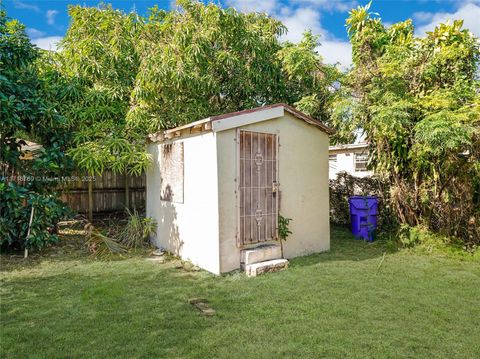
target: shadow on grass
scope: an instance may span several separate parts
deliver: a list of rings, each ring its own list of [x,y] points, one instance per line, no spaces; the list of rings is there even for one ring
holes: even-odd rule
[[[105,258],[97,258],[89,253],[86,244],[86,240],[84,231],[73,227],[60,230],[58,242],[50,245],[39,250],[33,250],[29,252],[28,258],[24,259],[24,251],[19,251],[6,253],[2,253],[0,257],[1,264],[0,267],[0,272],[11,272],[16,270],[31,269],[39,268],[48,263],[57,263],[62,264],[67,268],[70,264],[74,266],[80,262],[117,261],[133,257],[144,256],[146,252],[139,251],[131,251],[125,254],[113,254]]]
[[[60,241],[56,244],[38,251],[31,252],[27,260],[23,259],[23,252],[4,254],[1,255],[1,272],[10,272],[16,270],[40,268],[44,263],[63,263],[68,267],[69,263],[74,263],[80,261],[98,261],[95,257],[90,256],[85,246],[85,239],[83,231],[78,226],[61,231],[60,237]],[[362,240],[356,240],[347,228],[332,225],[331,230],[331,246],[330,251],[291,259],[290,263],[291,267],[314,265],[321,262],[336,261],[359,261],[372,259],[382,257],[384,253],[393,253],[398,250],[395,245],[391,242],[383,240],[378,240],[370,243]],[[122,260],[136,255],[129,254],[124,256],[113,256],[102,261],[113,261]]]
[[[390,241],[382,240],[378,240],[371,242],[355,239],[348,228],[332,225],[331,230],[331,234],[330,251],[291,259],[291,267],[300,266],[308,266],[317,264],[321,262],[336,261],[360,261],[378,258],[382,257],[384,253],[390,254],[398,251],[398,247]]]
[[[59,242],[51,245],[40,250],[30,251],[28,256],[25,260],[23,251],[19,251],[1,254],[1,272],[8,272],[16,270],[31,269],[41,266],[45,262],[64,262],[64,263],[81,260],[83,261],[89,257],[88,253],[85,246],[85,240],[83,236],[79,234],[72,233],[70,234],[61,234]]]

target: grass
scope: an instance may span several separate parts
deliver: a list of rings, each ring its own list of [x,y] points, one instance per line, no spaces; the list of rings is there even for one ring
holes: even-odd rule
[[[241,272],[217,277],[202,271],[186,271],[174,260],[161,264],[137,255],[114,261],[99,261],[85,255],[78,236],[73,235],[63,245],[31,259],[26,263],[21,259],[2,256],[1,319],[1,358],[161,358],[427,358],[480,358],[480,263],[397,251],[385,242],[370,244],[353,240],[344,229],[335,229],[332,233],[331,252],[292,260],[289,270],[248,279]],[[216,313],[211,317],[204,316],[187,302],[190,298],[205,298]]]

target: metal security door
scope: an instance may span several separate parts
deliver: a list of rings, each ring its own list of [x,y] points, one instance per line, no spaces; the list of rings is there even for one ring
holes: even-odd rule
[[[278,143],[277,135],[273,134],[239,130],[239,171],[238,175],[239,187],[239,200],[238,242],[240,246],[247,244],[263,242],[278,239],[277,229],[278,213],[277,149]]]

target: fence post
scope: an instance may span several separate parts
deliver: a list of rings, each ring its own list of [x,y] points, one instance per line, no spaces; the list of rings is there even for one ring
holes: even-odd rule
[[[130,196],[129,181],[129,177],[127,173],[125,175],[125,205],[127,209],[130,209]]]
[[[90,177],[88,183],[88,219],[91,223],[93,219],[93,182]]]

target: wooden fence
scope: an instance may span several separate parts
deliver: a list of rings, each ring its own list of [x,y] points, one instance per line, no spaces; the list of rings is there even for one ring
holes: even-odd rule
[[[91,177],[89,176],[81,176],[73,177],[73,181],[68,181],[63,187],[61,198],[64,202],[68,203],[69,207],[76,212],[84,214],[88,213],[89,203],[89,183],[92,183],[92,189],[93,213],[102,213],[120,211],[124,210],[127,206],[131,209],[141,209],[145,208],[146,194],[146,181],[145,174],[138,176],[116,174],[110,171],[106,171],[100,176]]]

